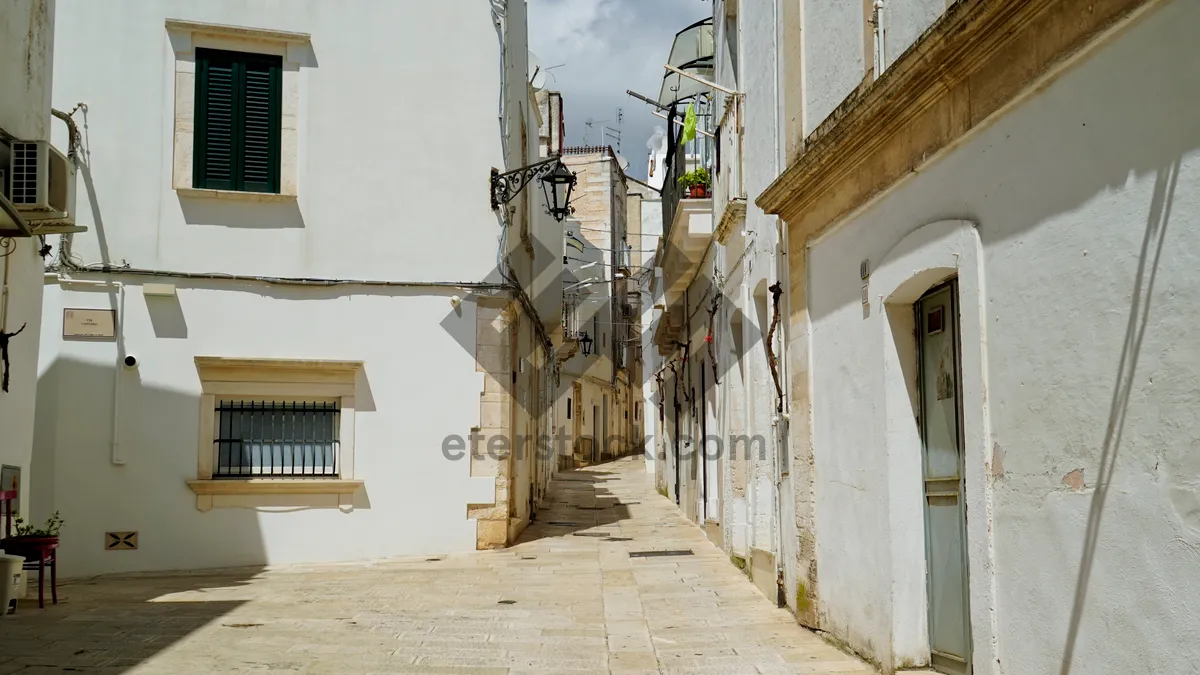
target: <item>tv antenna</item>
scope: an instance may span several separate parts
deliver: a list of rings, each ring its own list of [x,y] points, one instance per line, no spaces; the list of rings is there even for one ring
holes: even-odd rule
[[[605,136],[606,140],[612,139],[615,142],[616,151],[619,153],[621,149],[621,142],[623,122],[623,109],[617,107],[616,114],[617,124],[616,128],[605,126]]]
[[[623,122],[623,110],[618,108],[617,111],[617,127],[615,128],[609,125],[610,120],[606,119],[600,120],[596,120],[592,118],[588,118],[585,123],[584,145],[590,145],[591,134],[594,128],[598,126],[601,131],[601,136],[600,143],[607,144],[611,142],[615,147],[616,151],[620,151],[622,133],[620,128]]]
[[[589,117],[585,122],[584,146],[590,145],[590,140],[593,128],[596,125],[600,125],[601,129],[607,128],[606,125],[609,120],[596,120]]]

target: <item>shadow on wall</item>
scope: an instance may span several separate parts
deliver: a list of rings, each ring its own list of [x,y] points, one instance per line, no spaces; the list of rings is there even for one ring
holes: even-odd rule
[[[167,296],[150,296],[143,293],[147,310],[155,337],[162,339],[186,339],[188,335],[188,329],[183,309],[178,294]]]
[[[1099,468],[1086,525],[1082,555],[1061,669],[1061,675],[1070,675],[1085,608],[1089,583],[1099,541],[1101,520],[1112,481],[1132,393],[1134,389],[1137,364],[1148,325],[1155,281],[1159,268],[1177,184],[1181,161],[1177,160],[1172,164],[1160,169],[1157,174],[1133,288],[1126,333],[1117,370],[1106,432],[1100,450]]]
[[[184,219],[189,225],[260,229],[284,229],[305,227],[304,217],[296,201],[268,202],[244,201],[177,195]]]
[[[167,651],[194,632],[219,622],[215,630],[227,632],[230,640],[237,640],[252,623],[240,623],[235,619],[221,619],[248,602],[245,587],[262,568],[244,568],[203,575],[178,574],[155,577],[113,578],[81,580],[60,585],[60,603],[39,611],[35,601],[22,601],[16,614],[3,619],[5,630],[0,633],[0,653],[5,658],[4,667],[27,667],[29,672],[101,671],[112,674],[130,672]],[[298,653],[294,667],[299,670],[303,656]],[[208,655],[211,664],[221,658],[221,654]],[[194,663],[195,655],[177,657]]]
[[[115,361],[105,364],[58,357],[43,373],[38,385],[31,477],[31,511],[35,523],[57,510],[65,520],[60,551],[61,576],[69,578],[107,573],[265,565],[268,561],[257,511],[249,509],[221,508],[202,513],[196,510],[196,498],[185,482],[197,476],[196,430],[199,418],[199,396],[145,384],[139,377],[139,371],[116,367]],[[106,550],[106,532],[138,531],[138,550]],[[114,376],[119,378],[121,421],[117,428],[121,466],[113,462],[113,408]]]

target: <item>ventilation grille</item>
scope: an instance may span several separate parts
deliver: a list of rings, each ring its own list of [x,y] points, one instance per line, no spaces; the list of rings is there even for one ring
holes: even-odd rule
[[[39,147],[37,142],[14,141],[12,145],[10,202],[15,205],[37,205],[38,201]]]
[[[138,549],[138,531],[124,531],[122,532],[106,532],[105,541],[105,550],[134,550]]]

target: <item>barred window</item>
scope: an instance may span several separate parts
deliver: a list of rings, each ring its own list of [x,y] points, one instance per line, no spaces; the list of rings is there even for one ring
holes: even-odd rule
[[[213,478],[278,477],[335,477],[339,475],[338,459],[339,405],[333,401],[311,401],[295,402],[220,400],[216,408],[217,435],[214,442]]]

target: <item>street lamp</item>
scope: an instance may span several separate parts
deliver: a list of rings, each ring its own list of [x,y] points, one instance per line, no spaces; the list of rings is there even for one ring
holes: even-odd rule
[[[573,213],[574,209],[570,202],[571,194],[577,182],[576,174],[570,171],[558,156],[504,173],[495,168],[491,169],[490,196],[492,209],[496,210],[513,199],[534,179],[541,178],[546,201],[547,212],[560,222]]]
[[[569,285],[563,288],[563,292],[565,293],[575,288],[600,283],[604,283],[605,280],[593,277]]]
[[[594,340],[590,337],[586,331],[581,334],[580,341],[583,355],[586,356],[591,354],[591,350]]]
[[[573,213],[575,209],[570,204],[570,197],[577,180],[576,174],[572,172],[559,160],[552,171],[544,175],[541,179],[549,214],[560,222]]]

